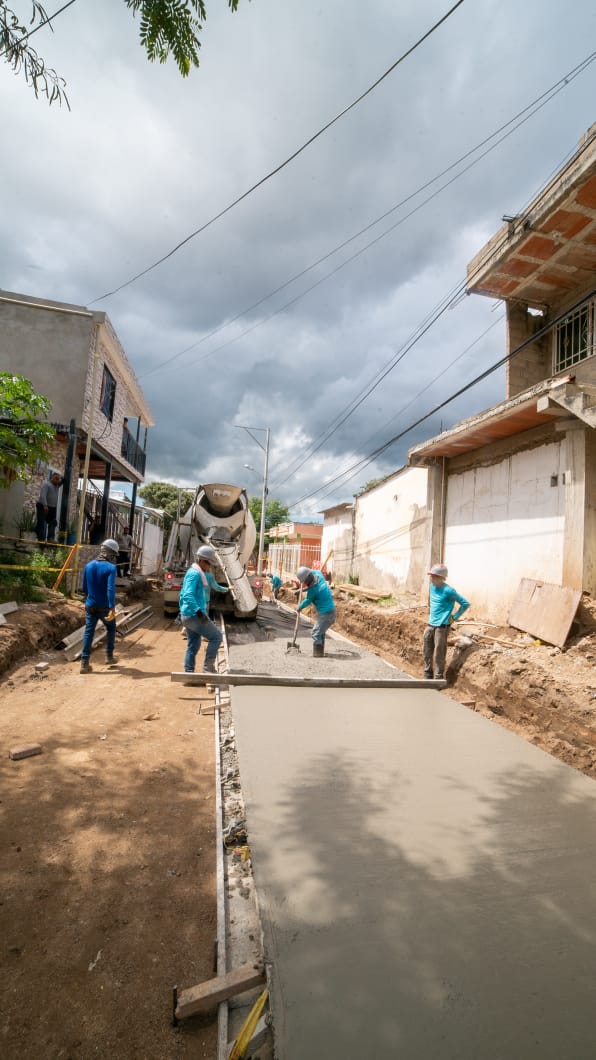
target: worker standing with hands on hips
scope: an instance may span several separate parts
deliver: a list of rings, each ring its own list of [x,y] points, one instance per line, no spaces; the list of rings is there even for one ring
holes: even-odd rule
[[[85,604],[86,620],[81,655],[80,673],[91,673],[90,657],[97,622],[101,619],[106,629],[106,662],[109,667],[117,663],[114,653],[116,631],[115,608],[116,564],[119,548],[117,540],[108,538],[101,545],[98,556],[85,565],[83,576],[83,591],[85,595]]]
[[[453,588],[447,584],[448,568],[443,564],[437,564],[432,566],[429,572],[430,582],[429,597],[430,603],[428,623],[424,635],[423,643],[424,663],[424,678],[433,680],[433,662],[434,664],[434,678],[440,680],[444,678],[447,643],[450,626],[470,607],[470,603]],[[454,608],[456,604],[460,605],[454,614]]]
[[[312,631],[313,649],[313,656],[320,658],[325,655],[325,634],[335,621],[336,617],[336,610],[334,600],[329,585],[321,572],[303,566],[298,569],[296,577],[301,584],[307,588],[307,595],[298,606],[297,610],[300,611],[312,604],[317,612],[317,617]]]
[[[207,575],[216,558],[214,550],[209,546],[201,546],[196,553],[196,561],[186,571],[180,593],[179,604],[181,620],[186,630],[187,646],[184,662],[184,671],[192,674],[195,670],[195,662],[202,638],[206,638],[207,646],[202,672],[216,673],[215,662],[219,646],[222,640],[222,634],[215,624],[208,618],[209,594],[209,582]]]

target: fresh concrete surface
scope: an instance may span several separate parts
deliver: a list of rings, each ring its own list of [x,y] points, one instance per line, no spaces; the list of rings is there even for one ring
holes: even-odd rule
[[[266,958],[271,963],[276,1047],[279,1060],[390,1060],[563,1060],[592,1060],[595,1055],[596,787],[592,781],[487,720],[431,690],[280,689],[233,688],[232,703],[249,834],[265,938]]]

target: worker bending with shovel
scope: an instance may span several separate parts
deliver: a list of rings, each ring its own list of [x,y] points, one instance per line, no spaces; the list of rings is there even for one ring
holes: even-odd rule
[[[311,605],[316,609],[317,617],[312,631],[313,649],[313,656],[320,658],[325,655],[325,635],[328,629],[334,624],[336,617],[335,603],[329,585],[321,572],[303,566],[298,569],[296,576],[301,585],[307,589],[306,597],[298,604],[297,612]]]

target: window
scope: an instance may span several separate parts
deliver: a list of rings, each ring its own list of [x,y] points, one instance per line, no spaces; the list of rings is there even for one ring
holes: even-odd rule
[[[582,306],[572,314],[562,320],[556,327],[554,339],[554,368],[555,372],[563,370],[590,356],[594,353],[594,326],[595,308],[594,303],[590,302]]]
[[[116,381],[106,366],[104,366],[100,399],[100,409],[111,422],[113,416],[115,399],[116,385]]]

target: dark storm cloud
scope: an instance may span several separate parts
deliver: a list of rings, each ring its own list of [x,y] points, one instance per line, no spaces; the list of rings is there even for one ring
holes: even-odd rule
[[[148,476],[189,484],[205,478],[240,480],[259,493],[264,453],[235,423],[272,427],[272,481],[283,477],[363,393],[439,301],[464,279],[466,264],[498,227],[503,213],[515,213],[543,185],[592,121],[596,63],[502,145],[411,217],[405,216],[438,188],[434,185],[357,240],[255,308],[250,307],[412,193],[490,133],[585,57],[596,28],[596,12],[588,0],[567,7],[545,0],[469,2],[365,100],[277,176],[140,281],[95,304],[108,312],[146,393],[158,424],[150,436]],[[242,3],[236,16],[212,2],[200,69],[184,82],[173,65],[150,66],[136,42],[137,26],[120,0],[108,8],[73,6],[37,44],[44,59],[66,77],[73,111],[49,109],[6,69],[2,70],[4,142],[16,145],[3,162],[5,212],[0,217],[4,288],[85,305],[150,265],[272,169],[363,90],[444,13],[448,5],[437,0],[408,5],[372,0],[363,11],[340,2],[282,5],[276,0]],[[407,427],[503,355],[503,330],[497,326],[465,356],[462,352],[499,314],[490,301],[474,295],[450,310],[309,460],[278,488],[287,502],[321,485]],[[407,435],[324,502],[349,499],[359,485],[402,464],[410,446],[502,398],[504,381],[498,373]],[[358,250],[364,251],[332,276],[324,277]],[[363,246],[394,224],[394,229],[367,250]],[[300,511],[325,506],[315,499]]]

